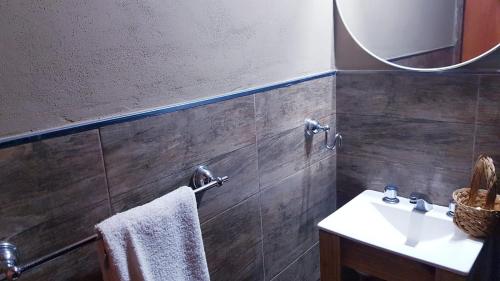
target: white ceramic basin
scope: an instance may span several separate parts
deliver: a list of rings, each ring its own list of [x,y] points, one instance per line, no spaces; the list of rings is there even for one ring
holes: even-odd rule
[[[431,211],[424,213],[413,211],[415,205],[410,203],[408,199],[400,197],[400,204],[389,204],[382,201],[383,193],[370,190],[366,190],[341,208],[323,220],[318,225],[320,229],[356,241],[428,264],[462,275],[468,275],[483,245],[483,241],[470,237],[455,226],[451,218],[446,215],[448,208],[436,205]]]

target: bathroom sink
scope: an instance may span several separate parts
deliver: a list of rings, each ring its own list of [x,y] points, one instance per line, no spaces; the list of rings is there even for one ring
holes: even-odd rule
[[[436,205],[427,214],[412,210],[415,206],[406,198],[398,197],[401,203],[395,204],[389,204],[382,201],[383,193],[375,191],[366,190],[318,224],[321,230],[383,250],[462,275],[468,275],[483,245],[483,241],[470,237],[455,226],[451,218],[446,215],[448,208]]]

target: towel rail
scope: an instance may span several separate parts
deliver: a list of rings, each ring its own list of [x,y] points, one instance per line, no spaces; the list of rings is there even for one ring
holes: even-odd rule
[[[16,246],[8,242],[2,241],[0,243],[0,281],[10,281],[15,280],[21,276],[21,274],[40,265],[88,244],[102,239],[99,235],[95,234],[79,241],[46,255],[29,262],[27,264],[19,266],[17,264],[17,250]],[[212,177],[210,172],[209,182],[193,190],[196,195],[212,188],[221,186],[230,179],[226,176],[222,177]],[[204,169],[207,171],[205,167],[201,166],[196,170]]]

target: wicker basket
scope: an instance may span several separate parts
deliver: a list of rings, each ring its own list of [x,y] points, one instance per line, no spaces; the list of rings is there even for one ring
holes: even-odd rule
[[[485,155],[480,155],[477,160],[473,169],[473,173],[469,187],[456,190],[453,194],[453,198],[456,203],[454,221],[457,226],[469,235],[480,238],[490,235],[495,229],[500,217],[500,196],[497,194],[498,190],[497,180],[495,170],[495,166],[492,159]],[[487,189],[480,189],[484,187]]]
[[[456,204],[454,219],[454,223],[461,229],[468,234],[474,237],[481,238],[488,236],[492,233],[500,219],[500,196],[496,195],[494,206],[492,210],[487,210],[481,207],[485,205],[485,204],[488,191],[482,189],[478,191],[474,202],[471,206],[467,205],[469,200],[470,188],[457,189],[453,194],[453,199],[455,200]]]

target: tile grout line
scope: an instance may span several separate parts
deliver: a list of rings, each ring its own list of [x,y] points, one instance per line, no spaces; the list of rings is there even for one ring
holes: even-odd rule
[[[476,138],[478,126],[479,103],[480,96],[481,82],[482,78],[480,75],[478,78],[476,94],[475,112],[474,117],[473,142],[472,140],[472,166],[470,167],[474,167],[475,158],[476,152]],[[471,168],[471,172],[472,174],[472,170]],[[469,175],[472,176],[472,175],[473,174]]]
[[[322,157],[313,162],[309,161],[305,162],[305,166],[298,170],[282,178],[280,178],[273,180],[270,184],[262,185],[260,183],[260,178],[259,179],[259,186],[262,190],[266,190],[282,181],[287,178],[293,175],[322,161],[330,157],[338,155],[336,149],[335,151],[331,151],[329,152],[334,154],[326,154]],[[287,129],[279,133],[264,138],[264,139],[271,138],[275,137],[281,134],[287,133],[298,129],[303,128],[303,124],[296,127],[289,129]],[[336,114],[330,114],[330,115],[320,118],[333,117],[335,121],[335,126],[336,128],[337,119]],[[316,137],[323,138],[321,137],[323,136],[319,135]],[[259,172],[259,178],[260,174]]]
[[[275,280],[278,276],[289,268],[301,258],[303,257],[316,246],[319,245],[319,240],[312,245],[312,246],[307,249],[298,257],[291,262],[284,268],[280,271],[274,276],[269,280],[271,281]]]
[[[265,191],[272,189],[275,186],[287,179],[288,179],[293,176],[294,176],[299,173],[304,171],[306,169],[318,164],[319,163],[325,161],[329,159],[337,156],[337,154],[332,154],[334,155],[329,155],[315,162],[310,163],[310,165],[306,166],[301,169],[296,171],[291,174],[276,181],[269,185],[265,186],[262,191],[260,192]]]
[[[260,222],[261,240],[261,250],[262,262],[263,276],[263,280],[265,281],[266,279],[265,257],[264,252],[264,240],[263,225],[262,206],[262,194],[259,190],[259,210]]]
[[[238,207],[243,204],[244,204],[255,196],[259,195],[258,193],[254,193],[254,194],[232,206],[218,213],[212,217],[201,223],[199,224],[202,226],[218,218],[224,214]]]
[[[361,113],[343,112],[339,109],[340,110],[336,110],[336,114],[351,116],[359,116],[374,117],[391,118],[399,120],[421,121],[425,121],[442,122],[456,124],[474,124],[474,121],[462,121],[451,118],[448,120],[441,119],[441,120],[422,117],[411,117],[403,116],[400,114],[388,114],[383,112],[379,113]],[[367,76],[365,75],[373,74],[369,71],[366,73],[345,73],[353,76],[362,75]],[[472,76],[478,79],[483,75],[477,73],[475,74],[467,74],[467,76]],[[350,71],[337,71],[337,75],[335,76],[336,82],[338,79],[336,78],[340,77],[342,72],[352,72]],[[405,74],[403,73],[397,73],[396,71],[395,75],[405,76],[406,75],[413,75],[410,73]],[[455,73],[451,76],[460,76]],[[388,74],[394,74],[390,70]],[[477,83],[473,83],[477,86]],[[387,72],[386,70],[382,72]]]
[[[259,191],[255,191],[257,192],[250,194],[246,197],[222,210],[215,214],[209,217],[202,223],[200,224],[204,224],[209,221],[210,221],[229,210],[234,208],[235,207],[240,205],[259,193]],[[224,157],[225,160],[229,157],[226,155],[234,153],[240,150],[246,149],[255,144],[250,144],[248,145],[243,147],[227,153],[225,153],[210,159],[200,164],[204,165],[211,160],[212,160],[218,157]],[[188,170],[192,170],[192,166],[191,168],[187,168],[182,170],[183,172]]]
[[[454,120],[455,121],[441,120],[423,118],[407,117],[397,115],[383,114],[385,113],[379,114],[364,114],[360,113],[340,112],[336,112],[335,115],[361,117],[378,117],[398,120],[399,121],[410,121],[415,122],[419,121],[426,122],[447,123],[454,124],[469,125],[473,125],[474,121],[470,122],[466,122]]]
[[[216,218],[230,210],[244,203],[251,198],[259,193],[259,191],[256,192],[251,194],[250,194],[245,198],[233,204],[213,215],[209,217],[204,221],[199,223],[202,225]],[[218,157],[227,157],[227,154],[231,154],[236,152],[240,150],[246,149],[255,144],[250,144],[243,147],[237,149],[214,157],[206,161],[201,162],[200,164],[206,164],[206,162]],[[135,189],[142,189],[146,186],[148,185],[172,176],[177,173],[173,173],[164,177],[159,178],[155,181],[149,182],[135,187]],[[194,167],[198,166],[199,165],[194,165],[196,166],[185,168],[177,172],[178,173],[182,173],[188,171],[192,171]],[[129,191],[121,193],[116,195],[121,195],[129,193],[131,191]],[[155,199],[150,199],[153,200]]]
[[[342,155],[344,155],[349,158],[370,158],[370,160],[374,161],[380,163],[378,164],[387,163],[394,164],[399,166],[422,167],[429,167],[428,165],[420,163],[407,161],[409,160],[399,161],[386,159],[372,158],[374,157],[373,153],[371,154],[359,154],[346,152]],[[440,171],[445,171],[457,173],[468,173],[471,171],[468,169],[462,169],[446,167],[438,166],[432,166],[432,170],[433,169],[436,169]],[[425,168],[427,169],[431,169],[431,168]]]
[[[259,160],[259,154],[258,150],[259,146],[259,142],[257,130],[257,115],[256,100],[256,96],[255,94],[253,95],[254,101],[254,115],[255,137],[255,146],[257,161],[257,173],[259,189],[258,193],[259,195],[259,210],[260,222],[261,244],[261,250],[262,264],[261,264],[263,272],[263,281],[267,280],[266,279],[265,259],[264,250],[264,236],[263,227],[262,204],[262,196],[260,179]]]
[[[133,188],[136,189],[141,189],[149,185],[162,180],[166,178],[174,176],[174,175],[188,171],[192,171],[199,165],[203,165],[212,160],[219,157],[225,157],[230,154],[238,152],[239,150],[243,150],[255,144],[254,143],[250,143],[241,147],[222,153],[219,154],[199,162],[199,163],[193,165],[188,167],[182,168],[181,168],[175,172],[169,173],[170,174],[165,174],[161,176],[146,182],[140,184]],[[121,195],[129,193],[131,191],[126,191],[115,195]],[[255,194],[255,193],[248,196],[250,197]],[[241,202],[245,200],[247,199],[240,201]]]
[[[338,160],[340,153],[341,147],[339,147],[335,152],[335,187],[334,196],[335,194],[334,203],[334,210],[336,211],[338,208],[338,185],[337,187],[338,179],[338,175],[339,165],[338,167],[339,162]],[[331,89],[334,91],[335,107],[334,112],[335,128],[335,132],[341,134],[341,138],[342,136],[342,131],[341,133],[339,127],[339,122],[337,110],[337,93],[338,77],[334,77],[334,87]]]
[[[316,165],[316,164],[332,157],[336,159],[337,153],[336,150],[333,155],[328,155],[314,162],[309,162],[301,169],[285,177],[266,187],[263,191],[268,190],[277,184],[290,177],[293,176],[309,167]],[[297,258],[293,260],[286,266],[271,278],[270,280],[275,280],[281,273],[285,271],[298,261],[298,260],[306,255],[310,250],[320,243],[316,241],[313,245],[300,254]],[[335,121],[335,131],[337,131],[337,124],[336,107],[334,111],[329,113],[317,119],[321,119],[329,117],[333,117]],[[302,124],[287,130],[284,130],[283,132],[295,130],[303,126]],[[336,86],[331,88],[334,90],[336,94]],[[260,195],[260,200],[262,200],[262,189]],[[260,178],[259,180],[259,188],[260,186]],[[271,135],[267,137],[272,137]],[[260,177],[260,172],[258,176]],[[261,240],[264,241],[264,239]]]
[[[110,215],[113,215],[113,210],[111,202],[110,186],[109,185],[108,174],[106,166],[106,161],[105,161],[103,145],[102,141],[101,130],[99,129],[97,129],[99,138],[99,145],[101,154],[102,162],[103,169],[105,177],[105,182],[107,190],[108,199],[109,211]]]
[[[370,158],[371,161],[378,162],[378,164],[387,163],[394,164],[400,166],[424,167],[428,167],[430,166],[425,163],[410,162],[406,160],[397,161],[395,160],[376,158],[375,159],[373,154],[358,154],[350,152],[345,152],[345,156],[349,158]],[[470,169],[461,169],[453,168],[438,166],[432,166],[426,169],[429,169],[443,171],[447,171],[459,173],[468,173]]]

